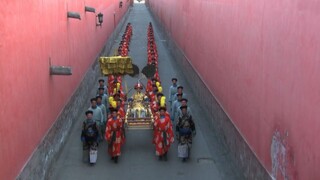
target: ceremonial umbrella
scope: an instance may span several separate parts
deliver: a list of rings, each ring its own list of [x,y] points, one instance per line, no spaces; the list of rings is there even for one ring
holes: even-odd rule
[[[139,67],[137,65],[133,64],[132,63],[133,73],[134,74],[129,74],[129,76],[133,77],[137,77],[138,76],[140,71],[139,72]]]
[[[142,69],[142,73],[148,78],[152,78],[156,72],[156,66],[151,64],[149,64]]]

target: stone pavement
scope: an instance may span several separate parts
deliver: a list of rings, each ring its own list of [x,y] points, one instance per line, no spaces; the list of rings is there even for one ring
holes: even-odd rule
[[[159,71],[165,95],[168,96],[168,90],[171,83],[171,78],[176,76],[179,80],[179,84],[183,85],[188,96],[191,108],[195,119],[197,131],[197,135],[194,139],[194,143],[191,153],[191,158],[188,162],[184,163],[177,157],[177,142],[172,146],[169,152],[167,162],[159,161],[155,155],[154,145],[152,143],[152,130],[131,130],[126,132],[127,139],[122,151],[122,154],[117,165],[112,162],[107,154],[107,143],[103,142],[99,147],[98,158],[96,165],[91,167],[87,164],[82,163],[82,145],[80,139],[82,120],[85,118],[84,113],[79,115],[79,120],[75,124],[71,130],[65,146],[61,151],[60,155],[53,166],[50,179],[57,180],[86,180],[91,179],[100,180],[111,180],[115,179],[122,180],[130,179],[131,180],[150,179],[154,180],[161,179],[186,180],[199,179],[203,180],[236,179],[244,179],[229,160],[228,153],[218,142],[216,135],[210,129],[209,123],[205,120],[206,116],[202,113],[200,103],[192,96],[192,92],[188,91],[190,84],[182,75],[182,71],[171,56],[163,41],[161,33],[154,22],[146,6],[142,3],[137,3],[131,9],[127,22],[131,22],[133,29],[133,35],[131,41],[129,54],[133,59],[134,63],[141,69],[146,65],[147,59],[147,28],[149,22],[153,22],[155,35],[159,57]],[[137,82],[138,78],[125,77],[128,88],[132,87]],[[124,26],[118,38],[115,40],[113,49],[117,48],[125,27]],[[92,87],[91,97],[95,96],[96,87]],[[146,84],[145,80],[141,81]]]

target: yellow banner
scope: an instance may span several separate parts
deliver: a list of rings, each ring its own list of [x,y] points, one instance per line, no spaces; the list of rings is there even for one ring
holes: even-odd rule
[[[122,75],[131,74],[135,73],[133,71],[132,60],[130,57],[126,56],[127,57],[117,56],[113,56],[109,57],[100,57],[99,60],[101,70],[102,74],[106,76],[109,75]]]

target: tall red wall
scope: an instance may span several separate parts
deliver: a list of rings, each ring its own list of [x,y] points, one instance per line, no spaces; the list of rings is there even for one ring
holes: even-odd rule
[[[116,25],[129,7],[129,1],[123,1],[123,8],[119,8],[119,0],[48,0],[44,1],[38,0],[1,0],[0,7],[0,99],[1,103],[0,107],[0,175],[1,179],[14,179],[48,130],[52,125],[80,83],[87,70],[101,50],[114,29],[114,12]],[[59,65],[72,66],[73,76],[49,76],[49,57],[53,65]],[[96,15],[99,11],[104,14],[102,27],[96,27]],[[80,12],[81,20],[67,18],[67,11]],[[96,14],[83,11],[86,5],[96,8]]]
[[[215,96],[265,168],[275,177],[282,179],[286,176],[292,179],[319,179],[320,175],[320,145],[317,141],[317,137],[320,130],[320,70],[320,20],[320,1],[311,0],[196,0],[173,1],[169,0],[148,0],[151,9],[159,18],[167,30],[186,55]],[[283,157],[280,151],[273,151],[277,144],[285,148]],[[272,164],[277,167],[272,172]],[[271,157],[275,158],[273,163]],[[275,132],[279,132],[279,137]]]

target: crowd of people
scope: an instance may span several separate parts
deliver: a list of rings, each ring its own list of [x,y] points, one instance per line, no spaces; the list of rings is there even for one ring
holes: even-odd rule
[[[168,159],[167,153],[176,136],[178,144],[178,157],[180,157],[185,161],[189,158],[190,150],[192,143],[192,136],[196,135],[195,126],[192,116],[191,110],[188,104],[187,94],[183,90],[183,86],[178,85],[178,78],[172,78],[172,84],[169,89],[168,100],[168,105],[164,95],[158,70],[158,53],[152,24],[150,21],[147,32],[147,64],[155,66],[155,72],[152,78],[148,78],[145,95],[147,97],[154,118],[153,131],[153,143],[155,146],[155,153],[158,158],[165,161]],[[124,126],[125,112],[125,103],[127,100],[127,95],[124,93],[122,85],[122,76],[108,75],[107,86],[104,79],[100,79],[97,91],[97,96],[91,99],[91,105],[86,112],[86,119],[83,123],[81,138],[83,143],[84,159],[87,162],[89,152],[92,147],[96,148],[101,141],[102,143],[104,137],[108,144],[108,153],[116,164],[121,153],[121,147],[125,141],[125,130]],[[128,23],[119,46],[118,51],[119,55],[124,56],[128,56],[130,42],[132,34],[132,25]],[[141,93],[143,87],[139,82],[135,86],[136,92]]]
[[[96,146],[105,139],[108,143],[108,152],[114,162],[117,163],[118,159],[121,154],[121,147],[125,141],[124,121],[125,113],[125,107],[126,95],[123,90],[122,83],[122,76],[109,75],[108,77],[107,86],[104,79],[99,79],[99,83],[97,92],[97,96],[91,99],[91,105],[86,112],[86,119],[83,123],[81,137],[83,144],[83,160],[87,162],[91,148]],[[127,25],[118,49],[118,54],[123,57],[128,56],[130,43],[132,34],[132,27],[129,22]]]
[[[158,54],[155,40],[154,35],[153,27],[151,23],[149,23],[147,40],[148,39],[147,49],[148,53],[148,64],[152,64],[156,67],[156,71],[153,78],[148,80],[146,92],[150,100],[150,104],[152,108],[152,112],[154,117],[154,129],[153,142],[155,145],[156,154],[159,158],[159,160],[167,160],[167,154],[171,144],[174,142],[174,135],[169,113],[167,112],[166,105],[166,99],[163,93],[162,94],[162,89],[160,77],[158,71]]]

